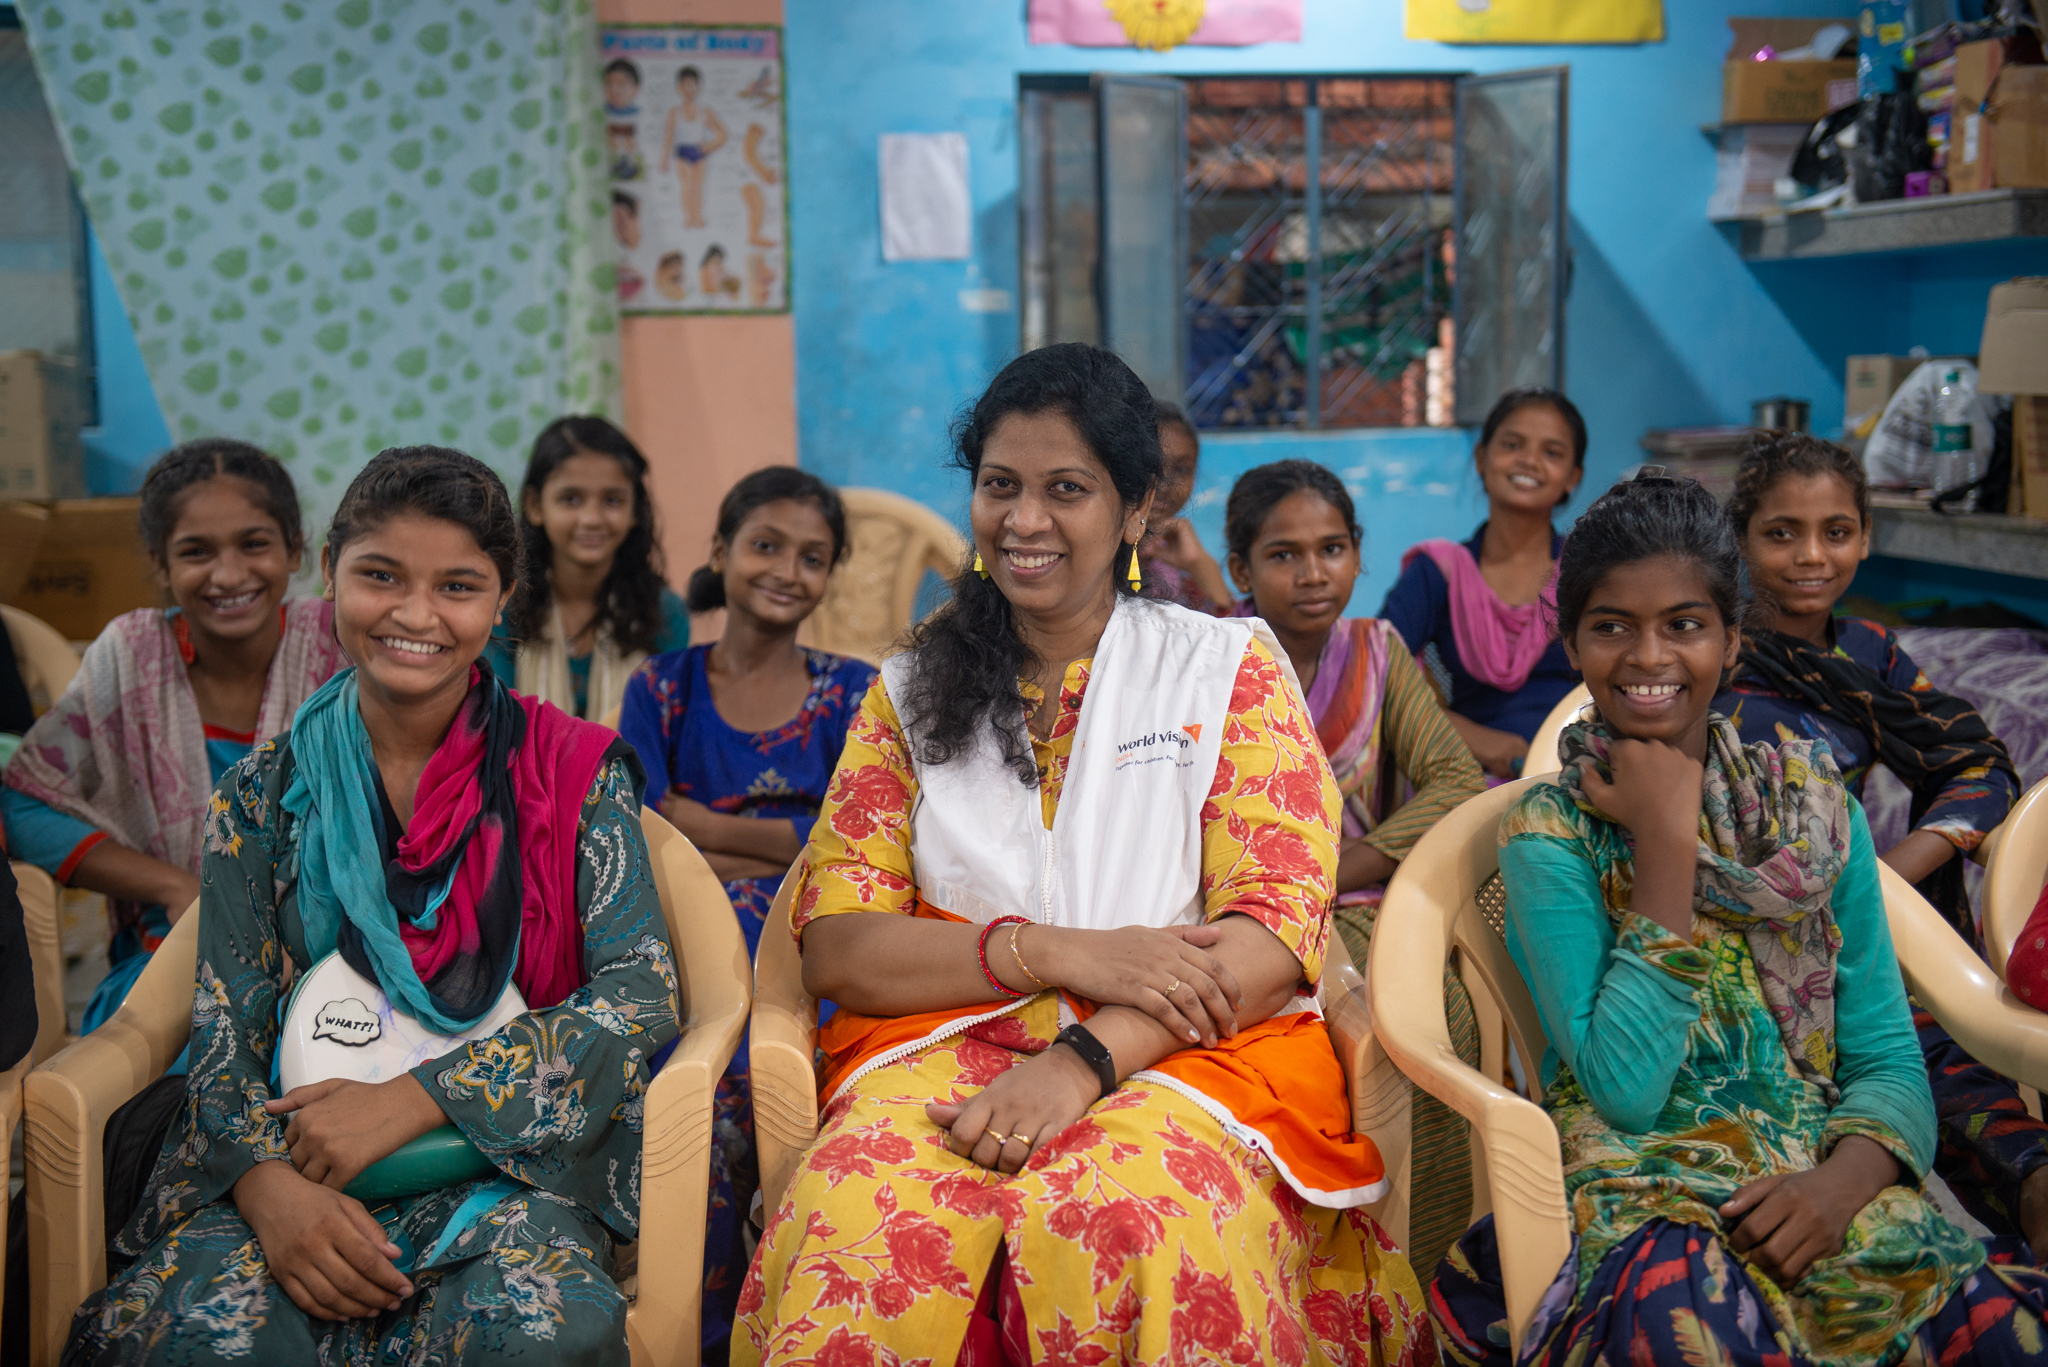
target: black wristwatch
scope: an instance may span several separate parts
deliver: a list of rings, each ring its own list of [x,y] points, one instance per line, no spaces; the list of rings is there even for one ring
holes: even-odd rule
[[[1095,1072],[1100,1084],[1100,1097],[1105,1097],[1117,1089],[1118,1085],[1114,1061],[1108,1049],[1089,1031],[1081,1025],[1075,1024],[1062,1029],[1053,1041],[1054,1046],[1065,1045],[1074,1050]]]

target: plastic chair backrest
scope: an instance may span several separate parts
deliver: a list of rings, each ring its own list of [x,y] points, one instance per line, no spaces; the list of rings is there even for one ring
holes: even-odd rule
[[[1540,725],[1531,740],[1528,755],[1522,772],[1524,777],[1539,777],[1558,772],[1561,767],[1558,754],[1558,744],[1562,731],[1575,720],[1580,710],[1591,703],[1590,693],[1584,684],[1573,688],[1551,711]]]
[[[968,554],[966,541],[947,520],[925,506],[901,495],[878,489],[847,488],[840,491],[847,517],[849,554],[830,577],[822,603],[805,622],[799,640],[818,649],[879,662],[912,623],[918,595],[928,570],[947,580],[961,572]]]
[[[1504,937],[1506,904],[1498,873],[1497,829],[1506,810],[1539,778],[1525,778],[1475,796],[1447,815],[1415,845],[1390,882],[1376,924],[1368,971],[1375,1035],[1404,1072],[1465,1117],[1474,1126],[1474,1219],[1491,1211],[1496,1216],[1511,1337],[1517,1344],[1570,1248],[1570,1230],[1555,1126],[1541,1110],[1500,1083],[1506,1067],[1501,1040],[1511,1041],[1539,1101],[1542,1093],[1534,1068],[1547,1044],[1532,996],[1508,953]],[[1479,1015],[1482,1053],[1478,1071],[1462,1063],[1451,1044],[1441,988],[1443,965],[1453,958]]]
[[[5,624],[20,672],[36,714],[41,715],[65,692],[80,666],[80,656],[63,636],[42,620],[18,608],[0,605],[0,621]]]
[[[2048,780],[2041,781],[2023,795],[1994,834],[1996,843],[1985,869],[1983,929],[1989,960],[2001,977],[2016,942],[2041,895],[2048,873]]]
[[[21,861],[10,862],[18,886],[33,969],[38,1025],[32,1056],[39,1063],[62,1048],[69,1035],[64,986],[64,957],[62,945],[58,886],[46,871]]]

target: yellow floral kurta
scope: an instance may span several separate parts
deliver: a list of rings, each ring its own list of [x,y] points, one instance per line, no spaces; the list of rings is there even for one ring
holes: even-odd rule
[[[1437,1354],[1420,1289],[1405,1259],[1364,1212],[1309,1205],[1260,1150],[1232,1139],[1206,1109],[1170,1087],[1131,1080],[1008,1177],[953,1155],[923,1111],[927,1102],[963,1100],[1049,1044],[1058,1027],[1056,998],[1044,993],[839,1089],[821,1116],[821,1132],[770,1222],[741,1298],[733,1360],[742,1363],[955,1363],[977,1307],[999,1308],[1009,1357],[1057,1362],[1434,1363]],[[1310,725],[1270,654],[1253,644],[1239,669],[1211,800],[1203,811],[1203,891],[1210,920],[1237,912],[1259,919],[1302,959],[1305,982],[1320,976],[1334,870],[1338,796]],[[909,830],[918,786],[901,726],[883,685],[869,690],[811,839],[793,918],[797,935],[814,917],[868,911],[913,914],[917,907]],[[1085,660],[1068,668],[1051,741],[1034,743],[1047,826],[1057,807],[1090,670]],[[1342,1105],[1343,1077],[1318,1023],[1299,1019],[1293,1035],[1318,1039],[1327,1067],[1308,1080],[1315,1096]],[[827,1076],[845,1076],[859,1029],[826,1032]],[[999,1294],[984,1286],[1001,1253],[1005,1265]]]

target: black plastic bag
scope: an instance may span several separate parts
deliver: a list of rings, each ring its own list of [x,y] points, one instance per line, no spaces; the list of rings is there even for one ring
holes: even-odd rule
[[[1899,91],[1874,96],[1857,106],[1854,143],[1847,157],[1856,201],[1866,203],[1902,198],[1907,174],[1932,167],[1932,149],[1927,140],[1927,120],[1906,80]]]
[[[1844,183],[1850,175],[1845,153],[1839,142],[1840,133],[1853,125],[1862,106],[1860,102],[1833,111],[1814,125],[1791,162],[1788,174],[1811,195]]]

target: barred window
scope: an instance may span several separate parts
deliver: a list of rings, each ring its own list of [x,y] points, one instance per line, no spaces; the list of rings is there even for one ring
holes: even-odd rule
[[[1392,74],[1174,78],[1120,76],[1025,78],[1020,91],[1022,345],[1081,339],[1117,349],[1160,396],[1181,402],[1202,430],[1355,428],[1476,423],[1499,392],[1519,384],[1562,384],[1562,305],[1568,265],[1564,237],[1565,72],[1563,68],[1480,77]]]

